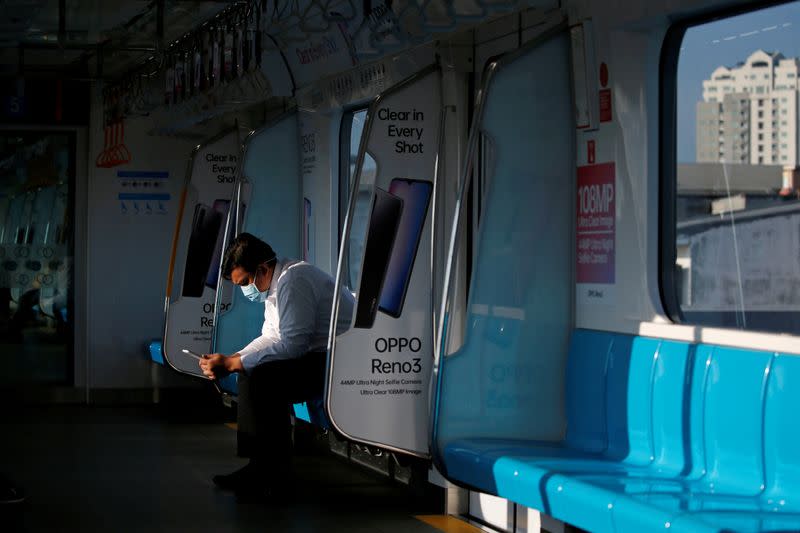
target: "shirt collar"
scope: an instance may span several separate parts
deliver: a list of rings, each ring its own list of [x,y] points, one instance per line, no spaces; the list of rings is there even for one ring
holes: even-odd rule
[[[284,269],[285,265],[285,260],[277,260],[274,269],[272,278],[270,283],[269,294],[270,296],[276,294],[277,288],[278,280]]]

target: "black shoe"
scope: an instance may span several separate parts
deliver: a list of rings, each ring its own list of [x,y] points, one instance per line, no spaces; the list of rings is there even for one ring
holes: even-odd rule
[[[17,487],[2,485],[4,486],[0,486],[0,505],[9,504],[15,504],[22,503],[25,499],[24,491]]]
[[[214,484],[221,489],[235,491],[247,489],[254,484],[255,476],[255,470],[251,463],[248,464],[232,473],[225,475],[217,475],[212,478]]]

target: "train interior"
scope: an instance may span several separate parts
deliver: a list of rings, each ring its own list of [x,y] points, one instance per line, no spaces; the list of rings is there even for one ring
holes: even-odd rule
[[[184,1],[9,0],[0,3],[0,331],[2,410],[0,449],[0,531],[266,531],[491,532],[800,532],[800,197],[800,1],[688,0],[272,0]],[[224,273],[224,250],[244,231],[270,243],[278,259],[306,262],[333,279],[325,351],[324,390],[291,405],[294,482],[279,499],[247,503],[213,486],[212,478],[246,463],[237,453],[244,375],[205,376],[196,359],[210,353],[233,354],[258,336],[266,317]]]

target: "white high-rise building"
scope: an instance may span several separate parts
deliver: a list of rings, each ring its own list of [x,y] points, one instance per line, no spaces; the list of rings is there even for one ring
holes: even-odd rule
[[[781,53],[770,53],[759,50],[749,56],[745,62],[731,68],[722,66],[715,69],[710,78],[703,81],[703,101],[697,103],[696,128],[696,158],[698,162],[716,162],[782,165],[788,167],[798,167],[798,76],[800,64],[797,58],[785,58]]]

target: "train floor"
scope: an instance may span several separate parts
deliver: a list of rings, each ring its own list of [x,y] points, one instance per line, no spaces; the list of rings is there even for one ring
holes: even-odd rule
[[[293,499],[278,505],[266,503],[238,504],[233,495],[216,489],[211,480],[214,474],[230,472],[243,465],[245,460],[235,457],[235,431],[220,421],[203,422],[201,412],[189,417],[159,408],[52,406],[19,409],[5,415],[0,427],[0,471],[25,489],[26,499],[22,504],[0,505],[0,531],[65,531],[142,532],[183,531],[233,532],[237,531],[434,533],[438,530],[415,517],[442,513],[442,502],[422,497],[406,486],[350,463],[326,450],[312,450],[296,457],[296,486]]]

